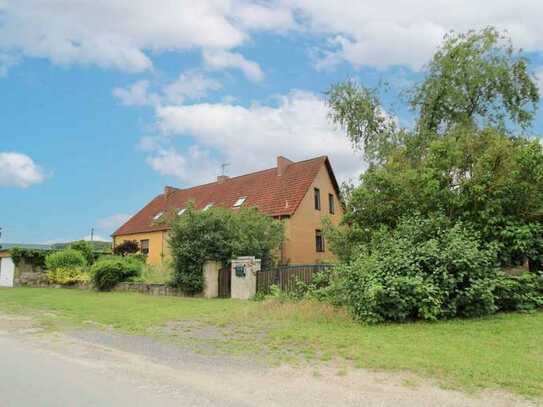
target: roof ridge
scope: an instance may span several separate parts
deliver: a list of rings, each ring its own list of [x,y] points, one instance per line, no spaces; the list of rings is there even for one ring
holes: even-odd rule
[[[258,174],[277,169],[277,166],[273,167],[248,173],[229,177],[222,183],[228,182],[228,181],[244,177]],[[218,181],[213,181],[208,183],[192,186],[193,187],[184,188],[172,187],[179,191],[185,191],[198,188],[206,187],[218,183]],[[299,161],[294,161],[291,165],[300,164],[320,159],[325,159],[328,157],[325,155],[315,157]]]

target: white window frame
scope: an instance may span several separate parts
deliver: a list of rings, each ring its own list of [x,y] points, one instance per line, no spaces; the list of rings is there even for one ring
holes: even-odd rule
[[[157,220],[161,218],[163,214],[163,211],[158,212],[155,216],[154,214],[153,220]]]
[[[179,209],[177,213],[178,216],[180,216],[184,214],[186,210],[186,208],[181,208],[183,209]]]
[[[212,207],[213,207],[214,203],[215,202],[210,202],[212,203],[208,203],[203,209],[203,211],[206,211]]]
[[[246,196],[242,196],[241,198],[240,196],[234,204],[233,207],[241,207],[243,205],[247,198]]]

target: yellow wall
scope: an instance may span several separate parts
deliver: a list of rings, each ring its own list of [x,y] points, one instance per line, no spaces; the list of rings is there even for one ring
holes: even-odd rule
[[[116,246],[124,241],[131,240],[137,240],[138,244],[142,240],[149,240],[149,254],[147,258],[147,263],[155,265],[160,264],[165,256],[167,256],[168,249],[167,242],[167,231],[156,231],[154,232],[142,233],[119,236],[114,236],[114,245]]]
[[[325,252],[316,252],[315,235],[315,229],[322,229],[322,220],[328,216],[334,224],[338,224],[342,218],[343,210],[338,196],[334,188],[325,165],[323,165],[294,215],[285,219],[285,238],[282,251],[281,262],[292,264],[307,264],[331,262],[335,260],[335,256],[329,251],[329,246],[325,239]],[[149,264],[160,264],[168,254],[167,231],[152,232],[119,236],[114,237],[114,244],[117,245],[126,240],[149,240],[149,254],[147,260]],[[321,206],[321,211],[314,209],[314,188],[320,188]],[[329,214],[328,193],[334,194],[335,206],[335,214]]]
[[[338,196],[334,189],[333,185],[325,165],[323,165],[313,183],[307,192],[296,212],[289,218],[285,220],[285,241],[283,245],[283,261],[292,264],[307,264],[331,262],[335,260],[335,256],[331,252],[325,239],[325,252],[316,252],[315,233],[316,228],[322,230],[322,220],[328,216],[334,224],[338,224],[341,220],[343,214],[343,210]],[[314,188],[320,189],[321,205],[321,210],[316,210],[314,206]],[[328,193],[334,194],[335,208],[335,214],[329,214]]]

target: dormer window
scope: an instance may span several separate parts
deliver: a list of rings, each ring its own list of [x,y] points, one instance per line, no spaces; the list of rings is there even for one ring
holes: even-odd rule
[[[209,203],[204,207],[203,211],[205,211],[211,208],[214,204],[215,203]]]
[[[157,213],[153,218],[153,220],[157,220],[160,219],[160,218],[163,214],[163,212],[161,211]]]
[[[245,201],[247,197],[241,197],[234,203],[233,207],[241,207]]]
[[[181,208],[183,209],[180,209],[177,213],[178,216],[181,216],[186,210],[186,208]]]

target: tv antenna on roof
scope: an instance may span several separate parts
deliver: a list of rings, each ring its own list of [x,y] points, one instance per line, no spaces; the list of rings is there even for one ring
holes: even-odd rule
[[[222,163],[221,166],[221,174],[222,176],[226,175],[225,172],[226,172],[226,168],[231,165],[229,164],[231,163]]]

